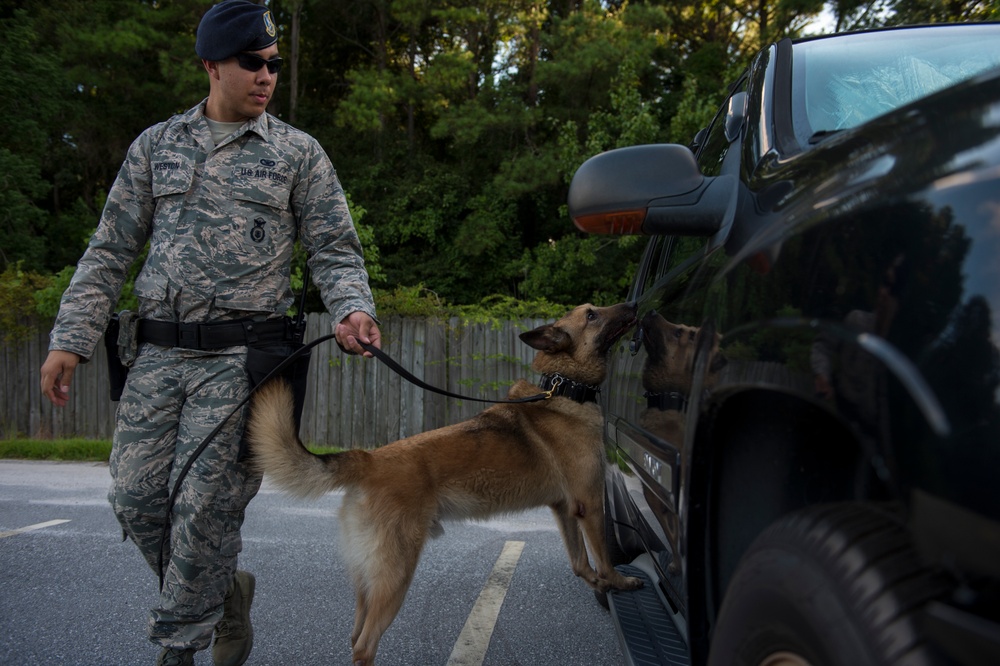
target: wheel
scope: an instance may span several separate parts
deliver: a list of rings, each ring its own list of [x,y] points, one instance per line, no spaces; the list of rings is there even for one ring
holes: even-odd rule
[[[742,557],[725,595],[712,636],[708,664],[712,666],[897,666],[935,663],[927,647],[923,644],[918,625],[918,608],[943,591],[943,584],[924,569],[904,530],[888,510],[864,503],[819,505],[785,516],[763,532]]]

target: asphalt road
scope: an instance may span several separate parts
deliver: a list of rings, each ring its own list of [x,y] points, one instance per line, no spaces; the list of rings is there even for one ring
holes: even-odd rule
[[[105,497],[109,481],[107,465],[0,461],[0,665],[97,666],[154,664],[158,648],[146,640],[146,609],[155,602],[156,580],[132,544],[120,542],[120,532]],[[448,665],[457,645],[470,645],[464,662],[493,666],[617,665],[623,662],[610,620],[587,587],[572,574],[557,530],[547,508],[483,523],[448,523],[443,537],[428,544],[401,612],[380,642],[378,666]],[[336,550],[338,493],[317,501],[295,500],[278,492],[266,482],[248,509],[240,567],[256,574],[257,588],[252,615],[256,641],[248,665],[303,666],[350,663],[349,636],[353,619],[353,594]],[[498,561],[514,569],[507,585],[487,584]],[[197,654],[198,666],[211,665],[210,650]],[[463,635],[470,614],[476,619]]]

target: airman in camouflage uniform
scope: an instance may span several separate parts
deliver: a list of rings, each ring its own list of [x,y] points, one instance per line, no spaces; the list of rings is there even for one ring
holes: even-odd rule
[[[147,129],[134,141],[112,188],[97,229],[62,300],[50,340],[50,352],[41,372],[42,390],[55,405],[64,405],[75,366],[90,358],[106,326],[131,264],[149,242],[149,255],[134,285],[139,302],[139,344],[118,409],[110,468],[113,482],[109,497],[121,525],[151,567],[159,573],[160,545],[169,495],[192,452],[248,395],[250,388],[245,362],[249,339],[228,340],[227,346],[207,348],[199,339],[181,336],[171,345],[142,339],[143,323],[176,328],[175,323],[280,322],[293,301],[289,278],[293,244],[297,237],[309,254],[309,265],[326,307],[334,317],[337,342],[348,352],[363,353],[358,340],[379,346],[380,337],[360,246],[335,169],[315,139],[264,112],[279,69],[275,29],[267,8],[244,0],[228,0],[210,9],[199,25],[197,50],[210,77],[209,97],[193,109]],[[244,512],[262,481],[239,457],[244,414],[238,413],[217,433],[184,478],[169,518],[170,534],[164,549],[164,579],[158,605],[150,613],[149,638],[163,648],[158,663],[191,664],[195,650],[207,648],[216,631],[215,664],[243,664],[250,651],[249,605],[253,594],[253,576],[236,570]],[[230,624],[241,624],[233,638]]]

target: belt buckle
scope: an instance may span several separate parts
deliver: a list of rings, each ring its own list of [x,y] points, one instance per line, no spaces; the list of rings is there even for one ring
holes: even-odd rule
[[[184,348],[195,349],[200,349],[199,323],[179,323],[177,326],[177,346]]]

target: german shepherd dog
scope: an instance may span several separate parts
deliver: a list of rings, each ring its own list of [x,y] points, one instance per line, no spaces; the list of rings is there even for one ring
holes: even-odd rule
[[[270,382],[256,393],[247,428],[254,464],[284,490],[301,497],[316,497],[339,488],[346,490],[341,509],[341,546],[356,592],[355,622],[351,639],[355,666],[372,666],[380,638],[399,612],[427,537],[440,534],[440,519],[480,519],[546,505],[552,509],[566,546],[573,572],[597,591],[639,589],[642,580],[622,575],[612,567],[604,538],[604,454],[601,411],[595,400],[596,386],[605,379],[607,354],[620,336],[635,323],[636,309],[633,303],[599,308],[585,303],[555,322],[521,334],[519,338],[538,351],[531,367],[543,376],[541,388],[521,379],[509,391],[508,400],[522,399],[552,389],[552,398],[535,402],[496,404],[467,421],[418,434],[373,450],[353,450],[317,456],[306,450],[296,436],[292,394],[286,383]],[[591,567],[586,546],[590,547],[597,569]]]

